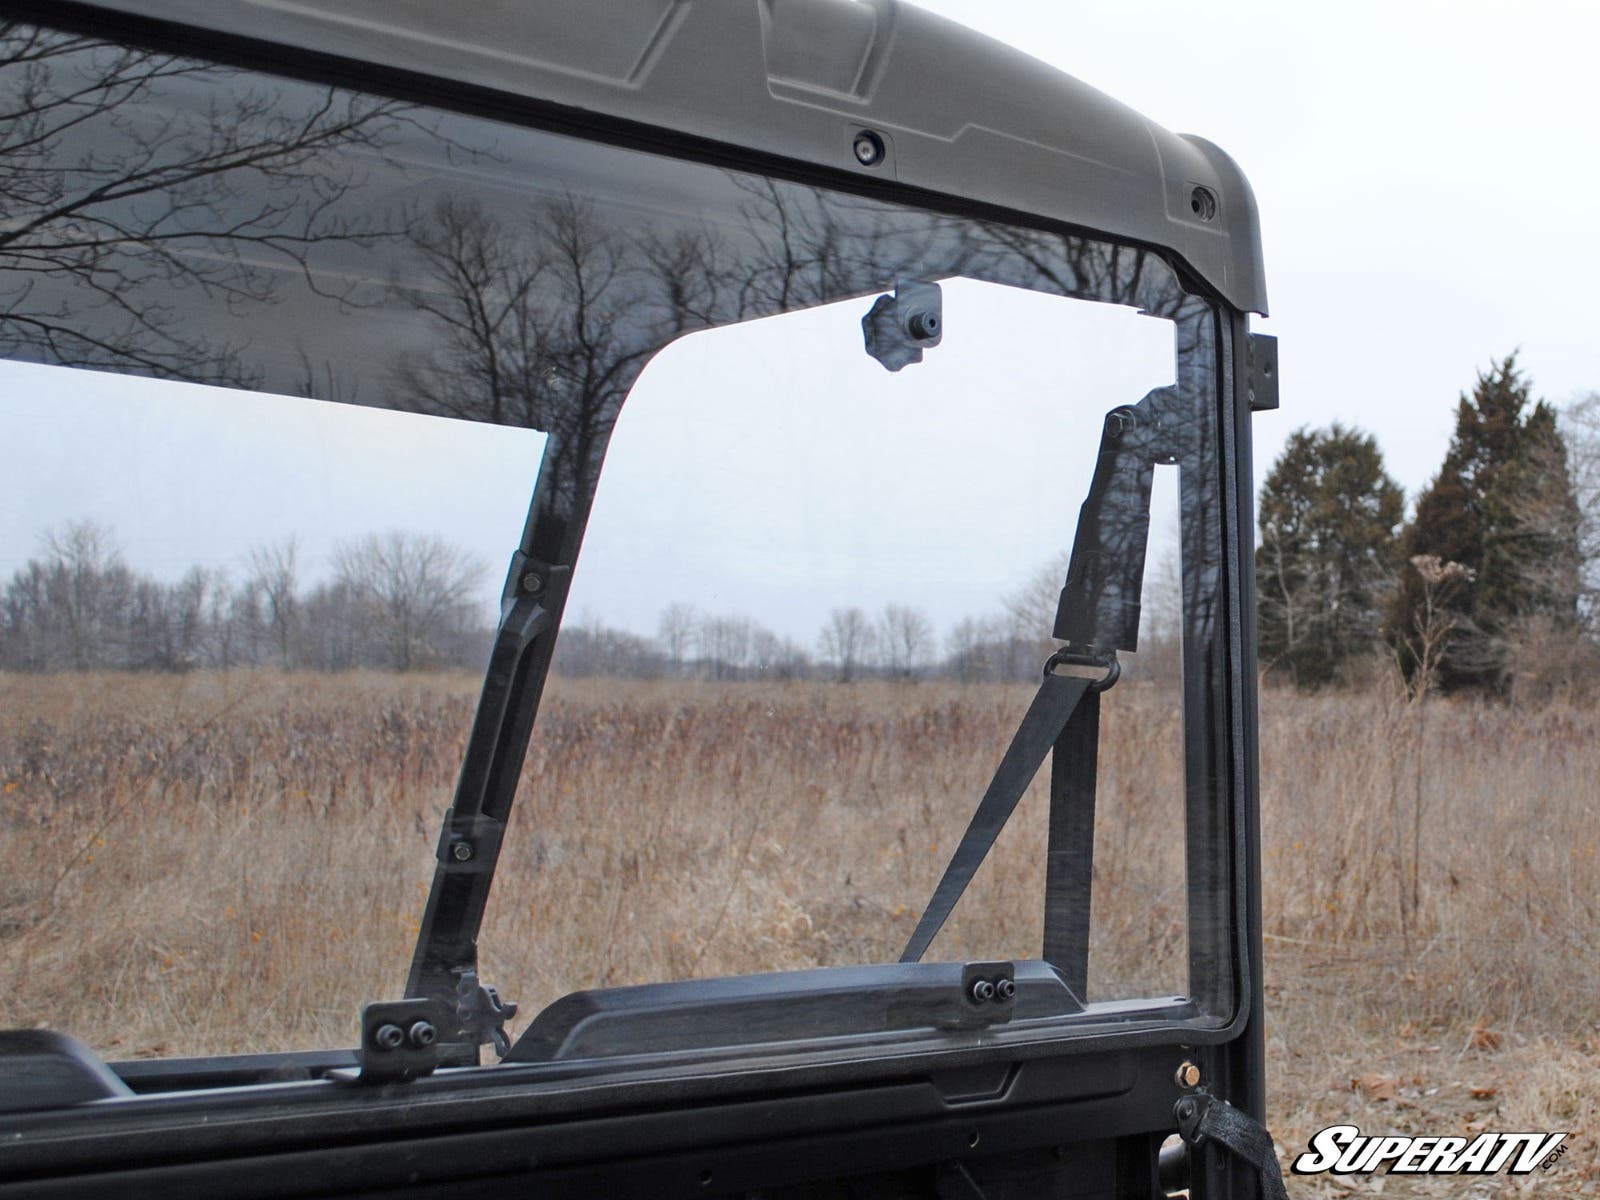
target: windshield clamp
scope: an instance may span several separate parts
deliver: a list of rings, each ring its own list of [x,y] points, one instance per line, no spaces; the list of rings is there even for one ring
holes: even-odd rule
[[[480,984],[477,972],[469,969],[461,972],[456,988],[456,1016],[461,1028],[476,1045],[492,1043],[497,1053],[502,1059],[510,1052],[511,1044],[505,1029],[506,1022],[515,1017],[519,1007],[515,1002],[503,1002],[493,986]]]
[[[505,827],[503,822],[480,814],[468,817],[458,816],[452,809],[444,820],[436,852],[437,859],[450,874],[492,872],[497,861],[499,848]]]
[[[440,1001],[424,998],[409,998],[398,1001],[368,1003],[362,1007],[358,1081],[364,1083],[386,1083],[410,1080],[433,1073],[438,1064],[438,1041],[441,1031],[448,1023],[445,1007]]]

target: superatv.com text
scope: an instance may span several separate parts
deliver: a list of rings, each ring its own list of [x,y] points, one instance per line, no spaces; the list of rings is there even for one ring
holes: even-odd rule
[[[1492,1174],[1507,1170],[1510,1175],[1525,1175],[1555,1162],[1567,1133],[1514,1132],[1510,1133],[1483,1133],[1474,1138],[1450,1136],[1363,1135],[1356,1125],[1334,1125],[1323,1129],[1311,1137],[1310,1150],[1297,1156],[1290,1168],[1294,1174],[1370,1174],[1387,1165],[1389,1173],[1426,1174]]]

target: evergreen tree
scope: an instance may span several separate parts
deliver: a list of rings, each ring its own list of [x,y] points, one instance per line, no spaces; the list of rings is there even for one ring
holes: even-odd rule
[[[1264,483],[1259,506],[1260,547],[1257,552],[1258,617],[1262,662],[1269,670],[1284,673],[1302,688],[1334,683],[1347,659],[1370,651],[1380,638],[1384,603],[1398,570],[1399,529],[1403,516],[1403,492],[1384,469],[1381,453],[1373,436],[1335,424],[1325,430],[1298,430],[1292,435]]]
[[[1455,630],[1438,674],[1445,690],[1472,686],[1502,693],[1508,684],[1512,646],[1535,625],[1547,631],[1575,627],[1580,586],[1579,512],[1555,411],[1542,400],[1532,400],[1530,382],[1519,372],[1514,353],[1479,374],[1472,394],[1459,397],[1456,428],[1440,472],[1418,500],[1416,515],[1405,531],[1406,557],[1429,556],[1460,564],[1472,574],[1468,585],[1456,590],[1449,601]],[[1418,662],[1415,633],[1425,585],[1413,569],[1406,568],[1391,611],[1390,631],[1409,675]]]

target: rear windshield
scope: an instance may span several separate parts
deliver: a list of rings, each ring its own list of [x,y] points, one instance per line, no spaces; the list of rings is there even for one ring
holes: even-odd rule
[[[1226,826],[1217,311],[1152,252],[221,66],[12,23],[0,23],[0,413],[13,460],[0,513],[0,1024],[63,1028],[115,1058],[350,1045],[363,1001],[401,996],[417,946],[445,916],[477,932],[478,973],[522,1006],[510,1032],[571,991],[716,976],[890,963],[901,956],[1055,649],[1073,639],[1122,665],[1100,717],[1087,968],[1067,972],[1088,1004],[1180,997],[1218,1018],[1232,1005]],[[517,661],[515,686],[544,693],[480,920],[440,900],[441,833],[469,744],[518,596],[543,591],[549,653]],[[1037,960],[1047,953],[1048,768],[1024,800],[924,960]],[[1072,634],[1057,612],[1083,504],[1102,496],[1088,567],[1115,582]],[[1120,492],[1115,409],[1160,442]]]

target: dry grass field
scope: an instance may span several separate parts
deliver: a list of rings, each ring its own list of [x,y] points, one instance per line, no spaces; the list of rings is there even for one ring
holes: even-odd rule
[[[439,817],[448,803],[477,688],[468,676],[261,674],[0,678],[0,1026],[45,1024],[77,1034],[109,1058],[350,1044],[360,1002],[399,994],[422,908]],[[1594,712],[1555,705],[1531,712],[1441,702],[1411,709],[1379,687],[1370,697],[1267,693],[1262,702],[1269,1044],[1273,1131],[1290,1154],[1323,1124],[1352,1121],[1376,1132],[1554,1129],[1573,1130],[1565,1162],[1549,1175],[1466,1190],[1456,1181],[1366,1181],[1393,1194],[1592,1194],[1600,1189],[1600,744]],[[555,682],[540,718],[482,941],[484,974],[530,1014],[565,991],[600,984],[895,958],[1030,695],[1026,687]],[[1179,724],[1166,695],[1132,683],[1109,694],[1103,726],[1091,997],[1181,989],[1183,964]],[[933,953],[947,958],[1037,953],[1044,795],[1036,785]],[[1347,1186],[1325,1178],[1290,1181],[1294,1195],[1340,1195]]]

